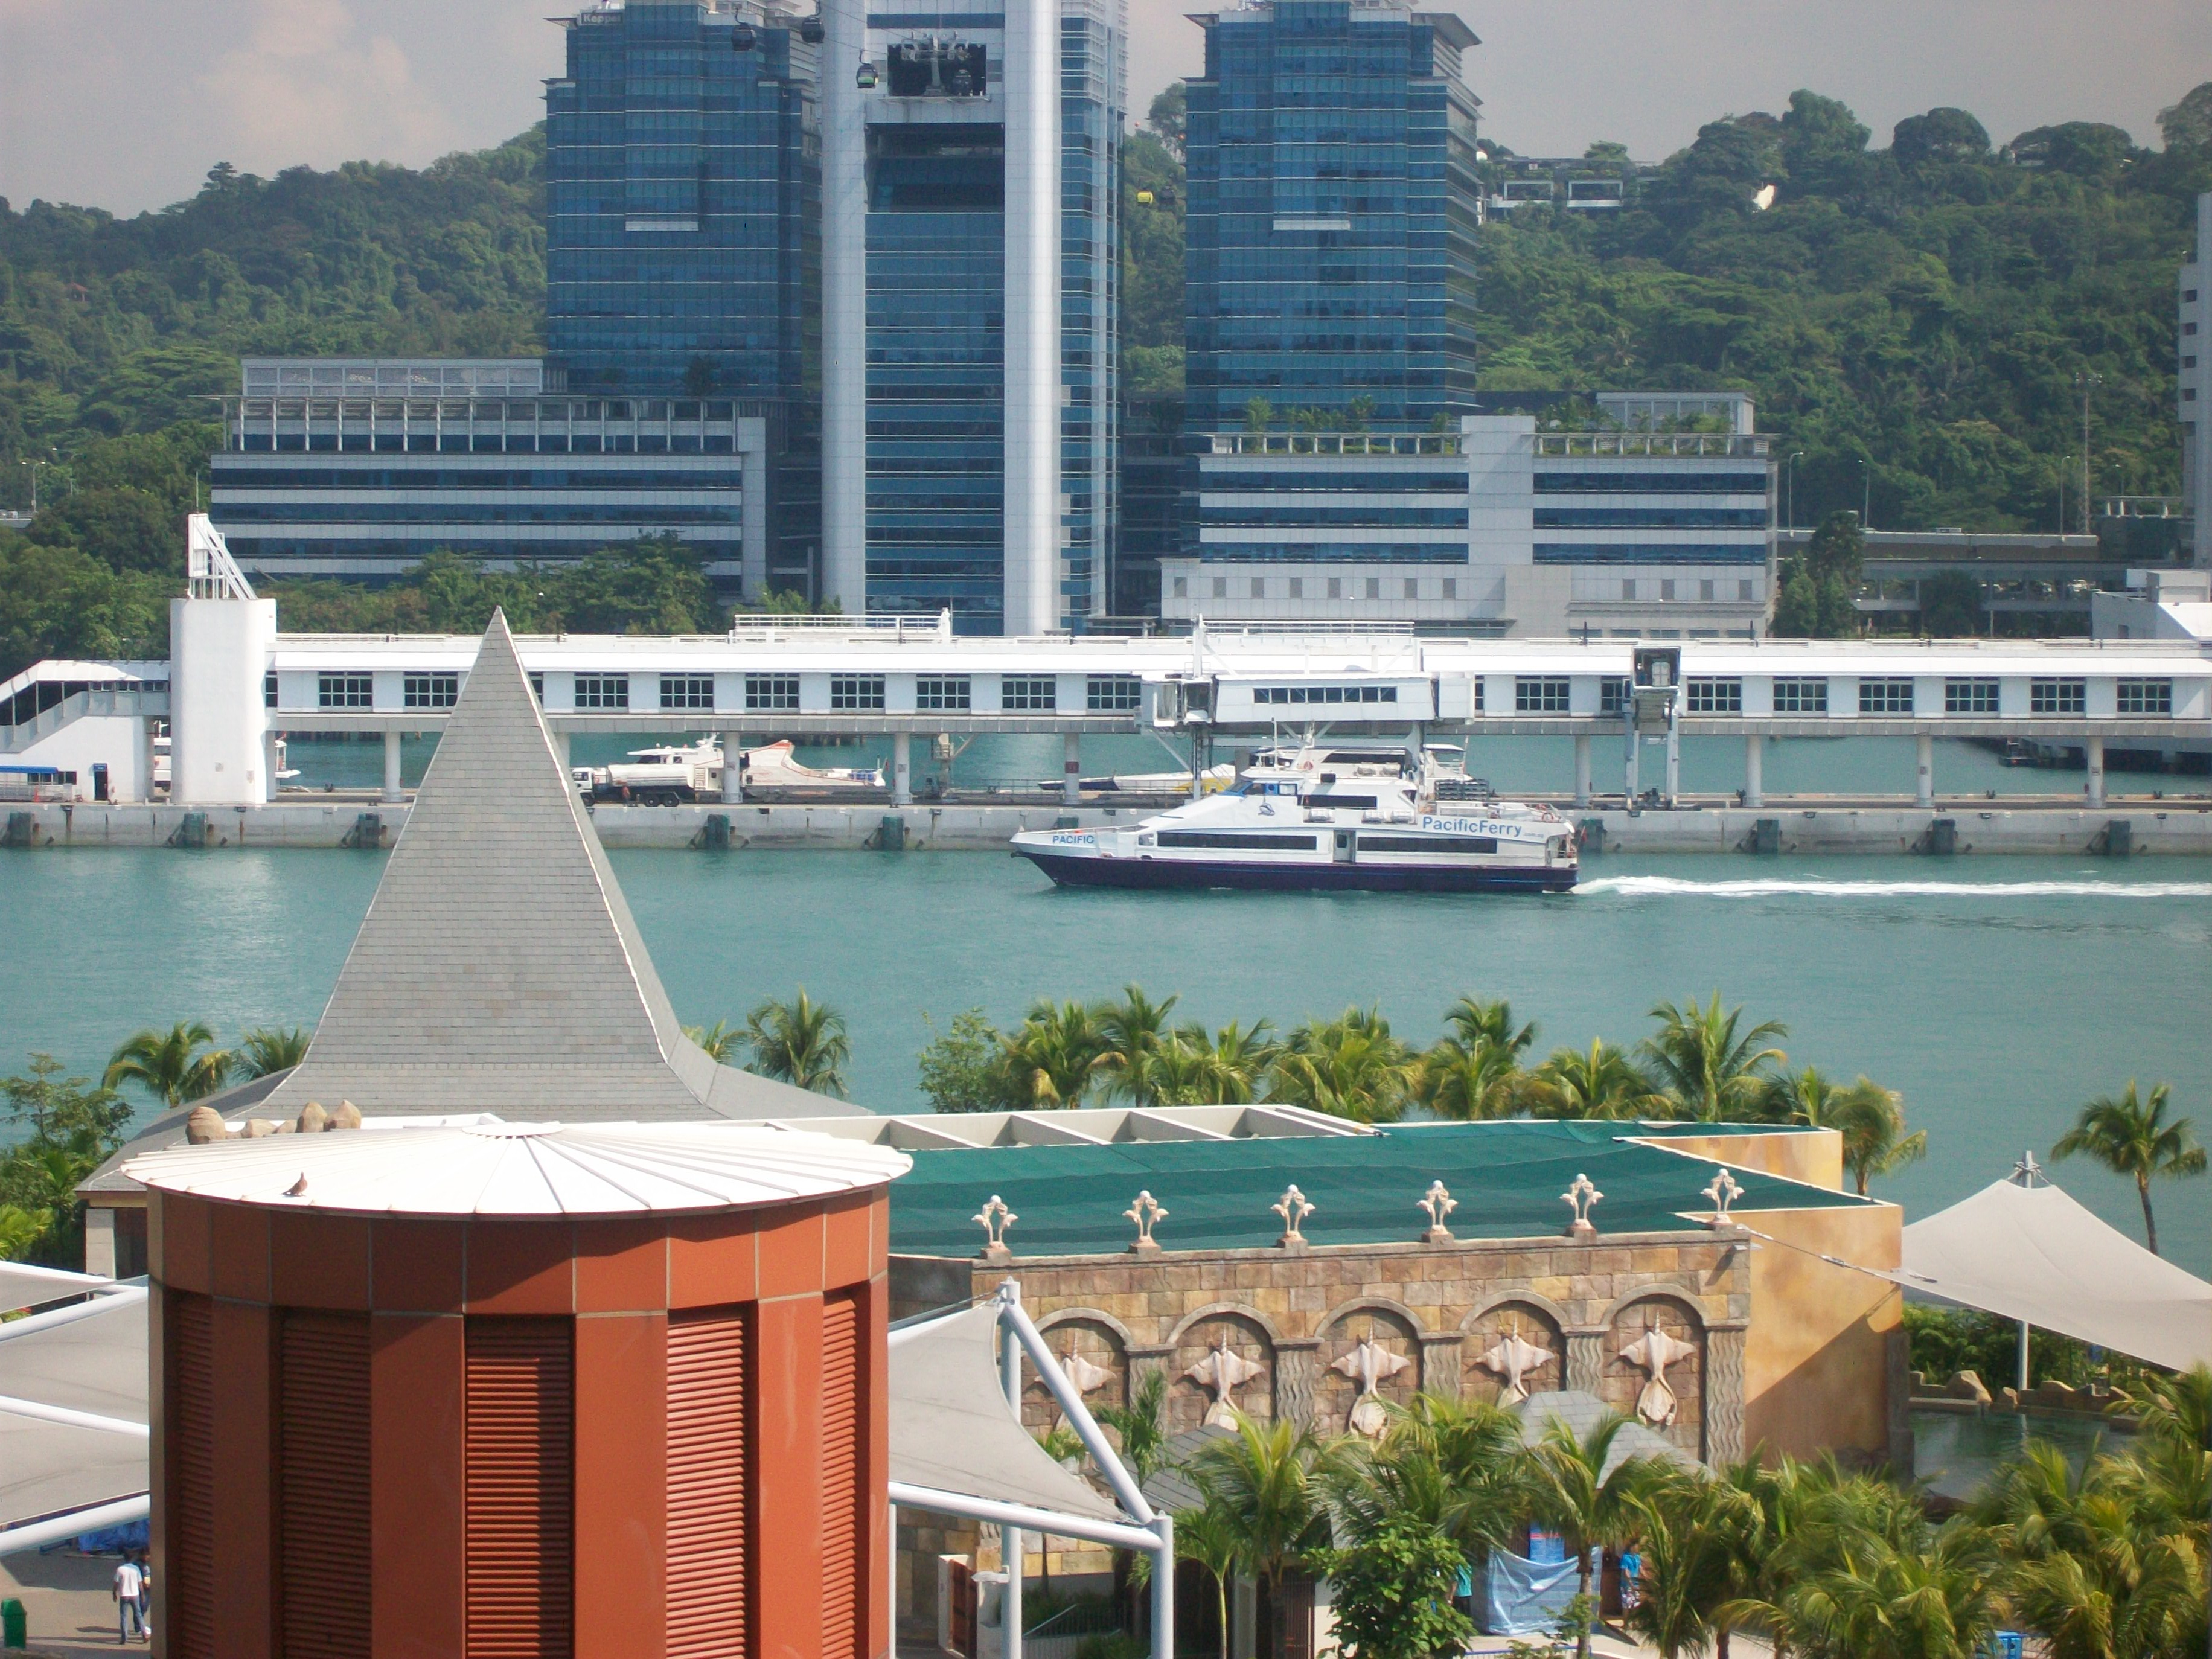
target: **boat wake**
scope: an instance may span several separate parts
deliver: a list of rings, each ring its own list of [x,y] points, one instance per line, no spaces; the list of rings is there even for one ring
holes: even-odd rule
[[[1732,898],[1796,896],[1845,897],[1920,896],[1958,896],[2002,899],[2057,896],[2135,898],[2212,898],[2212,882],[2120,882],[2100,880],[2056,880],[1980,883],[1945,881],[1771,878],[1701,881],[1661,876],[1626,876],[1582,881],[1575,890],[1581,894],[1614,894],[1631,896],[1679,896]]]

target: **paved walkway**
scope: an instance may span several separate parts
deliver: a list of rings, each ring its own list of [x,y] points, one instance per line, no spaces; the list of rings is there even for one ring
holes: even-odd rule
[[[18,1596],[26,1604],[30,1654],[52,1656],[52,1659],[84,1659],[84,1656],[114,1650],[118,1644],[116,1611],[110,1590],[119,1556],[84,1556],[66,1549],[44,1553],[31,1552],[0,1557],[0,1600]]]

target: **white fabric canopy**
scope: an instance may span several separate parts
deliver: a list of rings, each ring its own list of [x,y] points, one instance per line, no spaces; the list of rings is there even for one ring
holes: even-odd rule
[[[0,1326],[0,1551],[23,1541],[10,1530],[48,1520],[64,1521],[107,1508],[119,1499],[140,1498],[148,1491],[147,1295],[131,1288],[93,1302]]]
[[[0,1261],[0,1316],[90,1292],[113,1289],[114,1279],[21,1262]]]
[[[1903,1230],[1903,1272],[1890,1276],[1910,1291],[2031,1324],[2152,1363],[2180,1370],[2212,1360],[2212,1285],[2136,1244],[2052,1184],[2026,1188],[2008,1179]]]
[[[889,1339],[890,1476],[893,1482],[1108,1522],[1126,1521],[1119,1507],[1048,1455],[1019,1422],[1001,1391],[998,1363],[996,1304],[985,1304],[945,1317],[894,1331]]]

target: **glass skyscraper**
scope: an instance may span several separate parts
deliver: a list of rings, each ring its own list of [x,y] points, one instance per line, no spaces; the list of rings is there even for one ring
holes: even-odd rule
[[[803,398],[817,374],[819,169],[815,109],[816,47],[802,40],[798,19],[752,11],[744,21],[726,0],[632,0],[588,6],[567,21],[567,74],[547,86],[548,359],[571,391]]]
[[[1276,0],[1206,17],[1205,76],[1188,83],[1186,347],[1187,421],[1193,434],[1225,433],[1262,414],[1279,427],[1439,431],[1475,409],[1476,98],[1461,80],[1462,52],[1477,41],[1457,16],[1371,1]]]
[[[840,5],[824,13],[823,588],[849,611],[930,615],[948,610],[963,633],[1033,632],[1079,627],[1106,605],[1103,582],[1116,512],[1118,209],[1124,46],[1123,0],[874,0],[866,14]]]

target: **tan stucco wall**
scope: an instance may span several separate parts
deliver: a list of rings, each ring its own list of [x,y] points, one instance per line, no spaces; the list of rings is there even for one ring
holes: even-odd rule
[[[1832,1189],[1840,1189],[1843,1184],[1842,1145],[1839,1133],[1832,1129],[1796,1127],[1747,1134],[1669,1136],[1644,1143],[1697,1158],[1726,1164]]]
[[[1901,1328],[1902,1292],[1892,1284],[1820,1259],[1824,1255],[1870,1267],[1895,1270],[1901,1261],[1902,1211],[1892,1204],[1869,1207],[1760,1212],[1747,1219],[1773,1242],[1758,1241],[1751,1261],[1753,1312],[1745,1352],[1745,1443],[1802,1457],[1829,1448],[1879,1461],[1892,1455],[1892,1341]]]

